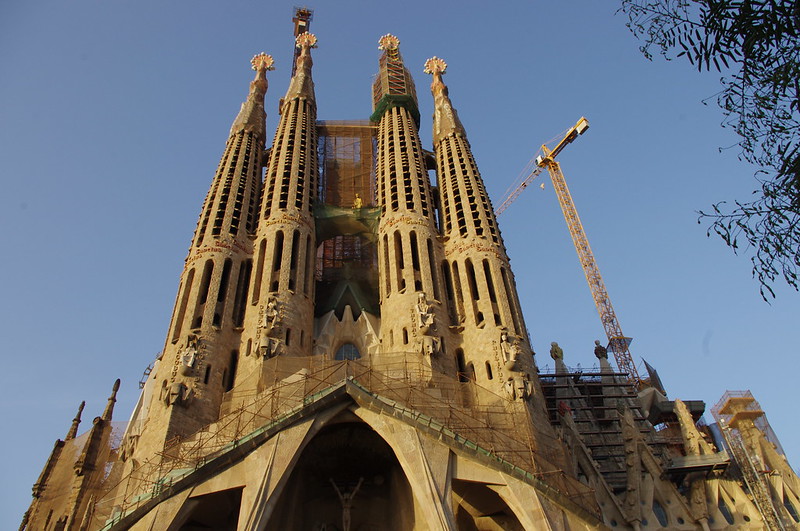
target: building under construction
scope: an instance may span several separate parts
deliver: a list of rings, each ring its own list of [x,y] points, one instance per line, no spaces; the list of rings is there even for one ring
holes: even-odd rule
[[[273,57],[261,53],[251,60],[256,74],[232,128],[191,241],[163,351],[145,372],[139,400],[127,424],[112,423],[117,382],[103,414],[79,437],[82,405],[64,440],[57,441],[36,484],[20,530],[217,529],[401,530],[638,529],[787,529],[800,527],[800,481],[786,461],[757,403],[748,393],[727,395],[713,410],[715,425],[703,424],[703,402],[669,398],[654,372],[644,381],[610,365],[606,347],[596,346],[596,370],[569,368],[557,343],[550,350],[555,372],[542,372],[532,349],[498,222],[443,78],[447,64],[435,57],[425,63],[434,103],[433,146],[424,150],[419,138],[420,116],[414,82],[393,35],[382,36],[369,120],[318,122],[311,63],[317,37],[308,32],[311,12],[300,8],[295,18],[296,51],[289,88],[282,99],[272,146],[268,146],[264,101]]]

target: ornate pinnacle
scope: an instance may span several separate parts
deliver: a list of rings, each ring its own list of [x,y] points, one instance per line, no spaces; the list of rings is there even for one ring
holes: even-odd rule
[[[301,47],[317,48],[317,39],[315,35],[310,33],[302,33],[296,37],[296,46]]]
[[[378,44],[379,43],[378,49],[384,51],[393,51],[398,49],[400,41],[397,37],[391,34],[387,34],[379,38]]]
[[[262,70],[274,70],[274,61],[272,56],[263,52],[261,52],[253,57],[251,61],[252,69],[257,71]]]
[[[81,417],[85,406],[85,401],[82,401],[79,407],[76,415],[72,422],[72,424],[65,439],[66,440],[70,440],[76,438],[78,428],[81,421]]]
[[[442,59],[435,56],[430,58],[425,62],[424,67],[424,73],[434,75],[439,74],[443,74],[446,72],[447,66],[446,62]]]
[[[102,416],[102,419],[111,421],[114,407],[114,403],[116,402],[116,396],[120,386],[120,379],[117,379],[112,387],[112,391],[111,395],[108,399],[107,405],[105,410]]]

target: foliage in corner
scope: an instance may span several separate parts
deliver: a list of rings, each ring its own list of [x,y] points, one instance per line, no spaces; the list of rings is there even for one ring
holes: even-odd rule
[[[708,212],[701,212],[698,221],[709,220],[708,234],[717,233],[734,252],[745,252],[751,256],[753,277],[759,282],[762,299],[775,298],[774,281],[782,279],[795,290],[799,289],[800,255],[800,43],[800,0],[622,0],[620,11],[628,16],[627,26],[642,44],[639,49],[650,60],[656,52],[668,59],[683,57],[700,71],[716,70],[723,73],[722,89],[717,96],[717,102],[724,114],[723,125],[734,129],[739,137],[739,158],[758,167],[756,177],[760,187],[754,191],[749,201],[719,202]]]

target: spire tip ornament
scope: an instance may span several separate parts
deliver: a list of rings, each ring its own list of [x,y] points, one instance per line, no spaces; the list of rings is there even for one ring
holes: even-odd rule
[[[317,39],[314,34],[305,32],[306,33],[302,33],[296,37],[296,46],[301,47],[306,46],[310,48],[317,48]]]
[[[272,56],[263,52],[257,54],[252,58],[251,63],[253,70],[274,70],[274,60]]]
[[[447,63],[442,59],[435,56],[430,58],[425,62],[424,67],[424,73],[433,75],[438,74],[445,74],[447,67]]]
[[[395,36],[391,34],[387,34],[379,38],[378,44],[379,43],[378,49],[384,51],[391,51],[399,49],[400,40]]]

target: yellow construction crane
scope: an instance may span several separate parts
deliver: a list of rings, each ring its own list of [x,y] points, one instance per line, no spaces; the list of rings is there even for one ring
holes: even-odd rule
[[[567,131],[565,135],[551,151],[545,144],[541,148],[542,154],[535,159],[535,167],[527,177],[513,190],[509,193],[496,211],[496,215],[502,213],[543,170],[547,170],[550,176],[571,236],[609,342],[608,348],[613,352],[619,371],[628,374],[629,379],[638,389],[647,384],[640,378],[629,349],[631,339],[624,336],[622,332],[578,214],[559,164],[555,158],[565,147],[588,129],[590,123],[582,116],[577,123]]]

